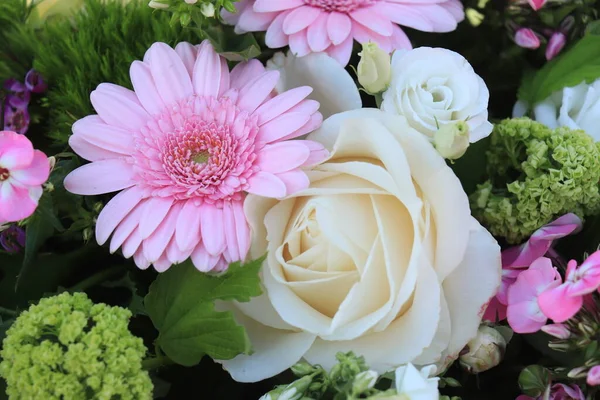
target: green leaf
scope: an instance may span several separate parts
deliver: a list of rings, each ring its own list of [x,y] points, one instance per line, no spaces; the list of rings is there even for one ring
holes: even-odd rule
[[[53,235],[55,230],[62,230],[62,227],[54,212],[53,202],[50,193],[46,192],[41,198],[34,214],[28,219],[26,227],[26,241],[24,253],[24,257],[22,267],[16,283],[15,289],[18,289],[21,283],[33,264],[42,245]]]
[[[519,91],[519,99],[531,106],[545,99],[553,93],[566,87],[570,87],[575,86],[583,82],[589,83],[600,77],[600,36],[591,34],[588,34],[575,44],[571,49],[555,59],[549,62],[532,77],[527,76]]]
[[[213,306],[216,300],[232,300],[247,302],[253,297],[261,294],[260,278],[258,274],[264,257],[244,265],[237,263],[231,264],[227,272],[219,277],[198,272],[190,261],[174,267],[159,276],[151,286],[145,300],[145,308],[159,332],[157,343],[167,356],[177,363],[186,366],[192,366],[198,363],[205,354],[215,359],[231,359],[240,354],[248,354],[251,350],[250,342],[243,327],[237,325],[231,312],[217,312]]]
[[[112,288],[118,287],[123,288],[127,290],[131,293],[131,297],[128,306],[129,310],[135,315],[147,315],[145,308],[144,309],[143,297],[138,294],[137,284],[135,282],[132,278],[129,272],[117,280],[104,282],[101,286]]]
[[[251,33],[240,35],[235,34],[231,27],[220,24],[210,27],[202,31],[203,35],[210,40],[217,52],[229,61],[246,61],[261,55],[261,49],[257,41]]]
[[[549,384],[551,376],[549,371],[544,367],[537,365],[531,365],[522,370],[519,376],[519,385],[522,391],[527,395],[535,397],[540,396],[545,391]]]

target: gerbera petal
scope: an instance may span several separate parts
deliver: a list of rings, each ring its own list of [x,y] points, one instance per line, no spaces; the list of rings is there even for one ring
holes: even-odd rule
[[[125,258],[129,258],[133,256],[139,252],[143,252],[143,245],[142,247],[143,240],[140,233],[138,228],[135,228],[129,236],[122,245],[122,253]],[[146,257],[144,255],[144,259],[150,264]]]
[[[248,7],[239,16],[236,26],[243,31],[245,32],[266,31],[270,24],[276,17],[278,13],[255,12],[252,7]]]
[[[286,186],[284,182],[271,173],[260,171],[248,179],[249,188],[246,190],[250,193],[264,197],[281,198],[286,197]]]
[[[323,121],[323,117],[321,113],[313,113],[307,123],[297,130],[281,138],[280,140],[288,140],[302,137],[314,131],[321,126]]]
[[[143,241],[143,248],[145,257],[151,262],[154,263],[161,258],[174,234],[177,220],[181,207],[181,203],[175,203],[170,209],[167,215],[153,233],[152,235]]]
[[[217,264],[220,259],[220,256],[213,256],[207,252],[203,245],[199,245],[194,251],[191,256],[194,266],[201,272],[208,272],[212,270]]]
[[[329,151],[325,148],[323,144],[310,140],[303,140],[302,143],[310,150],[310,154],[308,158],[301,166],[307,168],[312,167],[321,163],[326,160],[329,156]]]
[[[282,13],[277,16],[270,25],[266,32],[265,39],[265,44],[270,48],[277,48],[286,46],[288,43],[288,36],[284,33],[283,28],[283,24],[286,17],[288,13]]]
[[[175,52],[178,54],[186,68],[191,79],[193,74],[193,70],[196,60],[198,51],[197,47],[187,42],[179,42],[175,48]]]
[[[289,36],[289,42],[290,50],[295,56],[299,57],[303,57],[307,55],[311,52],[307,37],[307,31],[302,31],[296,33]]]
[[[34,155],[34,149],[32,143],[23,135],[8,131],[2,131],[0,134],[0,167],[5,168],[10,170],[14,169],[25,168],[32,162]]]
[[[391,41],[393,49],[412,49],[412,45],[408,37],[404,31],[398,26],[394,25],[392,37],[392,41]]]
[[[307,32],[307,38],[310,49],[314,52],[319,52],[323,51],[328,48],[331,44],[328,34],[327,22],[328,18],[327,14],[323,13],[316,20],[316,21],[309,26]]]
[[[161,273],[167,271],[172,264],[167,255],[166,251],[158,260],[154,261],[152,265],[157,272]]]
[[[261,170],[275,174],[289,171],[302,165],[308,158],[310,154],[309,148],[301,141],[285,141],[266,145],[258,154],[257,161],[257,165]]]
[[[137,130],[144,125],[149,120],[150,116],[139,102],[137,97],[134,92],[125,88],[115,85],[107,83],[102,83],[91,93],[90,98],[92,104],[101,119],[107,124],[130,130]]]
[[[201,240],[200,230],[201,220],[200,206],[196,206],[194,202],[190,200],[191,201],[186,201],[179,215],[177,222],[175,239],[180,250],[194,249]]]
[[[386,17],[375,12],[375,8],[360,8],[355,10],[350,13],[351,18],[357,22],[373,31],[378,33],[384,36],[390,36],[393,30],[393,26],[389,18]]]
[[[310,120],[310,115],[305,113],[297,112],[288,112],[276,118],[261,126],[257,138],[258,140],[266,143],[270,143],[276,141],[300,128]]]
[[[226,244],[224,230],[224,222],[223,211],[212,204],[205,203],[200,207],[202,224],[201,227],[202,241],[207,252],[211,255],[218,256],[225,250]]]
[[[347,14],[337,12],[333,12],[329,14],[327,24],[327,29],[328,35],[331,41],[334,45],[338,45],[348,38],[351,33],[352,29],[352,22],[350,18]]]
[[[149,199],[145,202],[144,209],[140,223],[140,232],[143,239],[145,239],[152,235],[155,231],[166,218],[173,205],[174,201],[173,197],[154,197]]]
[[[48,159],[44,153],[38,150],[34,150],[34,156],[32,161],[27,168],[23,169],[10,170],[10,176],[21,184],[23,185],[32,186],[41,185],[47,181],[50,173],[50,167]]]
[[[106,160],[96,161],[78,168],[70,173],[64,180],[64,185],[67,190],[75,194],[84,195],[95,195],[109,193],[121,190],[135,185],[135,173],[129,163],[122,159],[108,159]]]
[[[411,4],[411,5],[384,3],[377,9],[383,14],[388,16],[391,21],[404,26],[427,32],[433,31],[434,27],[433,23],[419,11],[415,9],[415,5]]]
[[[307,189],[310,185],[310,181],[306,173],[300,170],[294,170],[281,173],[277,173],[276,176],[279,179],[285,184],[286,188],[286,192],[288,196],[303,190]]]
[[[285,19],[283,23],[283,30],[285,34],[290,35],[298,32],[303,30],[313,23],[322,13],[318,8],[308,6],[304,6],[295,9],[288,14]]]
[[[148,269],[151,264],[144,255],[143,253],[143,249],[139,249],[134,255],[134,261],[136,265],[139,269],[145,270]]]
[[[194,92],[199,96],[217,97],[220,92],[221,74],[222,72],[220,56],[216,52],[210,43],[207,40],[202,43],[194,66],[193,79]]]
[[[284,0],[286,1],[278,0],[257,0],[254,4],[253,11],[260,12],[270,12],[281,11],[298,7],[305,5],[303,0]]]
[[[185,99],[193,94],[192,84],[190,76],[180,56],[167,44],[158,42],[153,44],[149,50],[151,59],[150,68],[158,92],[166,105],[172,105],[177,102]]]
[[[145,108],[147,112],[153,115],[161,113],[165,106],[162,98],[157,88],[149,65],[139,61],[134,61],[130,68],[130,76],[134,90],[141,105]]]
[[[95,229],[96,235],[96,239],[99,245],[103,245],[107,241],[111,234],[127,215],[139,204],[143,197],[140,189],[136,187],[132,187],[119,193],[107,203],[99,214]]]
[[[182,251],[178,246],[174,236],[167,247],[166,252],[166,257],[170,264],[179,264],[185,261],[190,257],[192,253],[194,248],[189,249]]]
[[[138,204],[119,224],[115,230],[111,240],[109,249],[111,254],[115,253],[132,234],[138,227],[141,217],[143,210],[143,204]],[[138,240],[141,245],[141,235],[140,238],[134,240]]]
[[[251,232],[250,227],[246,218],[244,211],[244,201],[232,201],[233,214],[235,222],[238,248],[241,260],[245,260],[249,250],[251,243]]]
[[[265,68],[260,61],[254,59],[247,62],[243,62],[236,65],[232,70],[230,74],[230,86],[233,88],[239,89],[244,86],[250,81],[260,76],[265,72]]]
[[[122,156],[122,154],[116,153],[99,147],[90,143],[83,138],[77,135],[71,135],[68,142],[73,151],[77,154],[82,158],[89,161],[98,161],[100,160],[117,158]]]
[[[95,146],[121,155],[130,155],[134,150],[134,143],[133,136],[130,131],[114,126],[108,125],[99,117],[95,115],[91,115],[77,121],[73,125],[72,129],[74,136],[78,137]]]
[[[352,52],[353,40],[352,36],[348,36],[341,44],[336,46],[332,46],[327,49],[328,54],[342,65],[345,66],[349,63]]]
[[[289,90],[263,103],[255,112],[259,119],[258,120],[259,125],[262,125],[268,122],[294,107],[307,97],[313,90],[310,86],[305,86]]]
[[[226,252],[230,261],[233,262],[241,260],[237,238],[237,230],[232,203],[227,201],[223,206],[223,218],[224,234],[227,246],[226,247]]]
[[[274,89],[280,76],[279,71],[267,71],[240,88],[237,104],[239,108],[250,113],[254,112],[265,100]]]

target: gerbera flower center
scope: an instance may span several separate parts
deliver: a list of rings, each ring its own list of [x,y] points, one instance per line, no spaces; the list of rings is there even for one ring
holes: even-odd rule
[[[304,0],[305,4],[310,6],[317,7],[329,12],[338,12],[347,13],[353,11],[358,8],[372,5],[380,0]]]
[[[142,130],[136,140],[139,150],[135,157],[139,166],[140,183],[155,195],[162,196],[172,196],[180,200],[194,198],[204,201],[217,202],[239,196],[247,186],[247,179],[254,173],[255,149],[255,138],[258,131],[256,120],[239,110],[230,99],[205,98],[193,96],[178,107],[169,111],[148,125],[148,129]],[[161,130],[161,134],[154,134],[153,130]],[[161,138],[153,144],[154,138]]]
[[[7,180],[10,176],[9,170],[5,168],[0,167],[0,182]]]

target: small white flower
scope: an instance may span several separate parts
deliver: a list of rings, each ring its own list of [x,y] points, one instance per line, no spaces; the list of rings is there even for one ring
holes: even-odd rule
[[[370,370],[369,370],[358,373],[356,376],[353,383],[353,392],[358,394],[362,393],[367,390],[373,388],[378,379],[379,375],[376,371]]]
[[[588,84],[584,82],[576,86],[565,88],[554,93],[543,101],[534,105],[533,110],[533,116],[535,120],[548,126],[553,129],[560,127],[567,127],[571,129],[581,129],[585,131],[597,141],[600,141],[600,125],[598,122],[600,118],[600,79],[592,83]],[[527,105],[522,102],[517,102],[513,110],[513,117],[519,117],[524,115],[527,111]]]
[[[494,127],[488,120],[488,110],[489,91],[481,77],[477,75],[466,59],[459,54],[443,48],[420,47],[412,50],[396,51],[392,58],[392,80],[389,88],[383,95],[382,110],[387,112],[404,116],[412,127],[432,140],[439,127],[464,120],[469,126],[470,142],[475,142],[489,135]]]
[[[423,367],[419,372],[411,363],[396,369],[395,374],[395,383],[397,392],[403,399],[410,400],[435,400],[439,399],[438,382],[440,378],[430,377],[436,372],[436,366],[431,366]]]

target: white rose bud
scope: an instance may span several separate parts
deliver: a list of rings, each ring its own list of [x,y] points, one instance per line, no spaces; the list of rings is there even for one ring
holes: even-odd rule
[[[469,352],[461,355],[459,361],[462,367],[468,371],[477,374],[488,370],[496,366],[502,361],[505,351],[507,343],[506,339],[500,332],[493,328],[488,326],[482,325],[479,329],[475,338],[470,341],[464,349]]]
[[[205,3],[201,5],[201,12],[205,17],[210,18],[214,17],[215,13],[215,8],[213,4],[211,3]]]
[[[389,54],[380,48],[376,43],[369,42],[363,45],[363,50],[358,54],[361,58],[357,68],[358,79],[359,83],[363,86],[366,91],[372,94],[383,92],[389,86],[391,79],[391,58]]]
[[[457,122],[444,125],[438,129],[434,135],[434,144],[439,153],[446,159],[454,160],[463,156],[469,146],[469,128],[466,122],[462,121]]]

